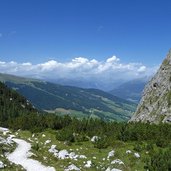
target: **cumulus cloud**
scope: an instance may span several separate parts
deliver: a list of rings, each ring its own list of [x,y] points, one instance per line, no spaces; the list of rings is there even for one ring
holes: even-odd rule
[[[125,81],[146,76],[150,76],[154,74],[156,71],[157,67],[153,67],[149,68],[146,66],[140,63],[122,63],[120,59],[115,56],[112,56],[105,61],[101,61],[94,59],[90,59],[83,57],[77,57],[68,62],[60,62],[53,60],[48,61],[43,63],[35,64],[29,63],[31,62],[19,63],[12,61],[10,62],[0,61],[0,72],[22,76],[27,76],[37,78],[49,79],[53,80],[64,79],[68,79],[77,80],[82,79],[92,81],[110,82],[118,80],[125,80]]]
[[[113,56],[109,58],[105,61],[108,63],[111,63],[118,62],[120,59],[115,56]]]
[[[145,72],[147,68],[145,67],[147,66],[141,66],[138,70],[139,73],[144,72]]]

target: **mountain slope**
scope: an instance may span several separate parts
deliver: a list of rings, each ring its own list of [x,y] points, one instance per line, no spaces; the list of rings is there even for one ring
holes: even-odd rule
[[[15,118],[24,114],[26,114],[26,115],[31,112],[36,112],[36,109],[34,109],[30,102],[24,98],[24,97],[20,95],[15,91],[8,88],[7,87],[6,85],[0,82],[0,125],[5,125],[6,121],[11,118]]]
[[[128,100],[138,103],[140,100],[142,92],[147,82],[147,79],[145,78],[141,78],[143,79],[138,79],[132,80],[120,85],[120,86],[114,89],[109,92],[110,93],[115,96]]]
[[[142,99],[141,100],[135,113],[131,119],[131,121],[153,122],[157,123],[162,122],[170,122],[171,120],[171,51],[170,49],[169,53],[166,58],[163,62],[158,71],[148,84],[146,86],[144,90]]]
[[[23,79],[15,77],[15,80],[10,78],[12,76],[1,74],[0,76],[0,80],[4,80],[5,84],[19,92],[34,104],[34,106],[40,109],[44,110],[53,111],[57,111],[58,114],[73,114],[78,117],[85,117],[90,116],[100,118],[107,120],[117,120],[122,121],[127,120],[131,117],[132,113],[135,109],[136,105],[135,104],[119,98],[107,93],[100,90],[92,89],[85,89],[76,87],[59,85],[47,82],[36,80]]]

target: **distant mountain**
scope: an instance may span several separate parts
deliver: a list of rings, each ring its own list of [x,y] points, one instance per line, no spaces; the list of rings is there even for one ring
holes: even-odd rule
[[[141,78],[143,79],[138,79],[132,80],[122,84],[116,88],[110,91],[109,93],[110,93],[115,96],[117,96],[124,99],[137,103],[138,103],[141,97],[142,93],[143,90],[145,86],[148,81],[148,78]]]
[[[123,83],[125,81],[121,80],[110,80],[109,82],[108,78],[106,81],[105,78],[101,79],[102,80],[98,79],[95,78],[91,80],[82,79],[84,78],[79,79],[73,78],[75,79],[67,79],[69,78],[65,79],[64,78],[62,79],[57,79],[57,80],[45,78],[43,79],[49,82],[52,82],[56,84],[71,86],[77,87],[84,88],[88,89],[89,88],[99,89],[107,92],[113,88],[114,88],[113,85],[115,85],[115,87],[116,87]]]
[[[62,115],[69,114],[73,116],[80,117],[85,117],[89,116],[94,117],[101,118],[105,120],[113,120],[124,121],[129,119],[132,115],[137,105],[133,103],[114,96],[110,94],[100,90],[94,89],[85,89],[76,87],[59,85],[43,81],[31,79],[23,78],[5,74],[0,74],[0,80],[4,82],[9,87],[14,89],[20,93],[28,99],[36,108],[52,112],[55,112]]]

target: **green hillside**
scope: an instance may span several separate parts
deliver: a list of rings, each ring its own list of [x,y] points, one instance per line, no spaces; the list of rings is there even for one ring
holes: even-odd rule
[[[34,109],[30,102],[24,97],[20,95],[15,91],[8,88],[7,87],[7,86],[0,82],[0,125],[3,126],[1,125],[5,126],[7,121],[9,121],[11,119],[12,122],[12,119],[17,117],[20,116],[29,114],[31,112],[36,112],[36,109]]]
[[[0,74],[0,80],[5,82],[7,86],[16,90],[28,99],[36,108],[47,111],[56,113],[62,115],[70,114],[71,116],[75,116],[81,118],[89,116],[106,120],[113,120],[124,121],[129,119],[132,115],[135,110],[136,106],[135,104],[114,96],[108,93],[95,89],[85,89],[76,87],[68,86],[64,86],[47,82],[36,80],[10,76],[11,75]]]

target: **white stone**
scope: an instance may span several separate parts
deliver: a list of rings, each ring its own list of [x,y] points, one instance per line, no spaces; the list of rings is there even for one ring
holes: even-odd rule
[[[45,144],[45,145],[50,143],[52,141],[50,140],[46,140],[44,144]]]
[[[69,165],[64,171],[72,171],[70,170],[80,171],[80,169],[76,166],[73,164]]]
[[[47,160],[47,157],[43,156],[43,159],[46,160]]]
[[[29,136],[28,140],[31,142],[33,142]]]
[[[9,132],[9,129],[8,128],[0,127],[0,132]]]
[[[122,171],[122,170],[114,168],[112,169],[110,170],[112,171]]]
[[[80,155],[79,158],[84,159],[88,158],[84,155]]]
[[[133,152],[131,150],[127,150],[126,153],[127,154],[131,154]]]
[[[138,153],[134,153],[134,155],[136,158],[140,158],[140,154]]]
[[[108,153],[108,157],[106,158],[110,159],[109,158],[114,156],[115,151],[113,150]]]
[[[167,109],[163,108],[162,110],[162,114],[163,113],[167,112]]]
[[[69,154],[69,158],[73,159],[76,158],[78,158],[74,156],[76,156],[75,152],[72,152]],[[78,155],[77,154],[77,156],[78,156]]]
[[[52,145],[50,149],[48,150],[49,152],[54,154],[58,152],[57,148],[56,150],[56,145]]]
[[[87,161],[87,162],[84,167],[89,168],[90,168],[92,164],[91,160]]]
[[[69,158],[69,155],[68,151],[64,149],[64,150],[59,151],[58,156],[59,159],[64,159]]]
[[[94,142],[99,140],[101,138],[97,136],[93,136],[91,139],[91,142]]]
[[[7,144],[6,139],[5,139],[0,136],[0,144]]]
[[[6,142],[8,144],[12,144],[13,143],[12,138],[13,137],[7,137]]]
[[[109,167],[104,171],[111,171],[110,167]]]
[[[122,170],[114,168],[112,169],[111,170],[109,166],[105,171],[122,171]]]
[[[120,159],[116,159],[112,161],[111,164],[116,164],[123,165],[121,164],[125,165],[124,164]]]
[[[4,168],[4,164],[1,160],[0,163],[0,169]]]
[[[44,134],[42,134],[42,137],[46,137],[46,135]]]

